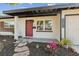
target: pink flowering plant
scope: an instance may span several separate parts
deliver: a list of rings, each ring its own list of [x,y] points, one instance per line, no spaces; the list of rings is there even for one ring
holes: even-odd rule
[[[48,46],[46,47],[50,48],[50,52],[53,56],[54,55],[56,54],[56,50],[58,47],[58,43],[55,41],[50,41]]]
[[[58,42],[52,41],[49,43],[49,45],[51,49],[55,49],[58,48],[57,43]]]

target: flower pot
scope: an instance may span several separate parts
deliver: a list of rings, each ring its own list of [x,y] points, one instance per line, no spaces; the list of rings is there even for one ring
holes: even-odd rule
[[[65,45],[62,47],[67,48],[68,48],[68,45]]]

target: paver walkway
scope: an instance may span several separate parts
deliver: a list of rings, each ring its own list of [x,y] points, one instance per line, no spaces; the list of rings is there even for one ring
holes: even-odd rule
[[[21,43],[15,47],[14,52],[15,52],[13,56],[28,56],[30,53],[29,48],[25,45]],[[22,45],[23,45],[23,46],[22,47]]]

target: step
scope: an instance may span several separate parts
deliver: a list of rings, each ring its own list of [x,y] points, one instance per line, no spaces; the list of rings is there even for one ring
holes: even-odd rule
[[[28,43],[20,43],[16,46],[20,47],[24,46]]]
[[[15,50],[13,51],[17,52],[28,51],[29,51],[29,48],[27,46],[23,46],[21,47],[15,47]]]

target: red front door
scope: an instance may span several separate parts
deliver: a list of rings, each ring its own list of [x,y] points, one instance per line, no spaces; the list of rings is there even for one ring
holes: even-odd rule
[[[26,36],[33,36],[33,20],[26,20],[26,26],[25,24],[26,28],[26,34],[25,32]]]

